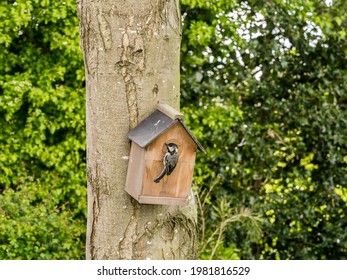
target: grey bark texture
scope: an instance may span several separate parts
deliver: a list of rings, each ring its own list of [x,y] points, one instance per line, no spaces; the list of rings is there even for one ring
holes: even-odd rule
[[[88,186],[88,209],[86,259],[196,259],[196,209],[193,199],[187,207],[148,205],[140,205],[124,191],[130,145],[126,133],[152,112],[158,102],[166,103],[179,110],[179,64],[181,31],[179,0],[134,0],[114,1],[79,0],[77,9],[80,21],[80,36],[85,65],[86,85],[87,172]]]

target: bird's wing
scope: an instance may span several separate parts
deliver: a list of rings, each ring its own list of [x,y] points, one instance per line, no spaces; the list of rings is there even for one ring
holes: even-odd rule
[[[163,169],[160,174],[159,174],[157,178],[154,179],[154,182],[159,183],[159,181],[163,178],[166,173],[167,175],[169,170],[168,163],[168,159],[169,155],[170,154],[166,153],[163,159],[164,168]]]
[[[178,159],[178,155],[173,155],[172,158],[173,156],[172,160],[173,159],[170,163],[171,164],[167,164],[167,170],[166,174],[169,175],[172,173],[175,168],[177,164]]]

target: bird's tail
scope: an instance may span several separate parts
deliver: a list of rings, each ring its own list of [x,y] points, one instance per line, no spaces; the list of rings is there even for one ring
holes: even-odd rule
[[[165,165],[163,169],[161,172],[158,177],[154,179],[155,184],[156,183],[159,183],[162,178],[163,178],[166,173],[166,170]]]

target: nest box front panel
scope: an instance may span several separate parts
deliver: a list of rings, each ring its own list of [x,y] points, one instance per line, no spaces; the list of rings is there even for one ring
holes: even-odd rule
[[[141,195],[145,196],[158,197],[187,198],[190,193],[197,147],[196,143],[194,142],[186,131],[179,122],[178,122],[146,147],[145,154],[145,170],[143,176],[143,187]],[[178,162],[172,173],[169,176],[165,175],[159,183],[155,183],[154,180],[163,169],[163,158],[168,149],[165,144],[172,143],[178,145]]]

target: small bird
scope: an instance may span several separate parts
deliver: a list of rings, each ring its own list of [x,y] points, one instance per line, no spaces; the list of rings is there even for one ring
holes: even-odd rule
[[[165,142],[166,148],[167,146],[167,151],[164,156],[163,161],[164,167],[163,169],[157,178],[155,179],[154,180],[155,183],[159,183],[162,178],[166,175],[170,175],[175,168],[177,164],[178,160],[178,148],[176,144],[172,143],[166,144]]]

